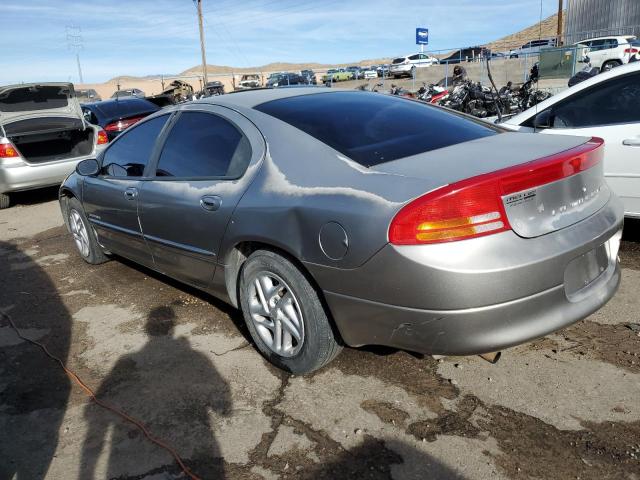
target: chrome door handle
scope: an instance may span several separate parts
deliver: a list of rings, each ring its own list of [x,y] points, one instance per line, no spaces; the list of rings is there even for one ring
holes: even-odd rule
[[[636,137],[637,138],[632,138],[623,140],[623,145],[628,146],[640,147],[640,138]]]
[[[137,189],[133,187],[129,187],[124,191],[124,195],[127,200],[132,200],[136,198],[138,194],[138,190]]]
[[[221,197],[213,195],[203,196],[200,200],[200,204],[203,209],[210,211],[215,211],[219,209],[221,205],[222,201]]]

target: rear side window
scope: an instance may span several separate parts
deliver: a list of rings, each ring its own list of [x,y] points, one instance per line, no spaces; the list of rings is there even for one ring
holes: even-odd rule
[[[111,176],[122,177],[141,177],[153,151],[157,139],[169,115],[163,115],[142,123],[141,123],[116,139],[112,145],[107,149],[103,157],[102,164],[102,174]]]
[[[606,81],[578,93],[553,108],[554,128],[580,128],[609,125],[621,123],[630,123],[640,121],[640,73],[633,73]]]
[[[200,112],[183,112],[169,134],[163,148],[156,171],[156,176],[163,177],[180,177],[184,178],[205,177],[221,177],[236,178],[242,175],[247,168],[251,155],[251,148],[248,140],[237,127],[227,120],[215,114]]]
[[[364,166],[371,166],[491,135],[497,134],[500,130],[489,125],[481,123],[424,103],[376,93],[358,92],[333,92],[329,93],[303,95],[275,100],[259,105],[253,108],[279,119],[307,133]]]

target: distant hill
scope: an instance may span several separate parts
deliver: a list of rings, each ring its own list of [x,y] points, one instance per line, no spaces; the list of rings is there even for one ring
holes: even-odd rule
[[[385,64],[390,62],[391,58],[377,58],[337,64],[305,63],[296,63],[276,62],[254,67],[237,67],[207,64],[207,70],[208,74],[222,74],[262,72],[264,73],[282,71],[297,71],[305,69],[324,70],[334,67],[341,67],[351,65],[364,65]],[[557,13],[527,28],[494,41],[486,45],[493,51],[500,52],[519,47],[533,39],[555,37],[557,33]],[[202,68],[199,64],[173,76],[184,77],[201,75]],[[113,78],[109,82],[124,82],[134,81],[140,78],[149,79],[162,77],[149,75],[144,77],[122,76]],[[435,55],[441,57],[447,56],[447,54]],[[166,78],[173,75],[165,75]]]
[[[537,23],[518,32],[494,41],[487,45],[491,50],[496,52],[507,51],[521,46],[532,40],[540,38],[548,38],[557,36],[557,26],[558,16],[555,14]],[[563,17],[563,32],[564,30],[564,23],[566,13]]]

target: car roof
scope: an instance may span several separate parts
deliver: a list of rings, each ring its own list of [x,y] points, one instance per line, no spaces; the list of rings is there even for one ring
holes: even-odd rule
[[[534,115],[557,103],[562,100],[592,86],[612,78],[634,72],[640,71],[640,62],[634,62],[614,68],[607,72],[599,74],[593,77],[568,88],[544,101],[507,120],[504,123],[512,125],[519,125],[530,118]]]
[[[624,39],[635,38],[633,39],[638,38],[634,35],[608,35],[610,36],[605,36],[590,38],[585,39],[581,40],[578,42],[576,42],[576,44],[590,41],[599,40],[603,40],[615,38],[616,39],[622,38]]]
[[[328,88],[323,86],[290,87],[270,88],[257,89],[245,91],[240,91],[215,97],[208,97],[197,101],[194,103],[204,103],[217,104],[232,107],[237,107],[252,108],[263,103],[274,100],[312,94],[325,94],[334,91],[344,91],[345,89]]]

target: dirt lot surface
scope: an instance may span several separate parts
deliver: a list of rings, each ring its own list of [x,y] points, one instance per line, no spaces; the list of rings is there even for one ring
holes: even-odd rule
[[[602,311],[559,333],[505,352],[499,363],[493,366],[477,357],[436,360],[383,348],[347,349],[330,366],[310,376],[294,377],[271,368],[253,349],[239,313],[214,299],[127,262],[115,260],[96,267],[83,263],[63,225],[55,199],[55,190],[17,196],[18,205],[0,212],[0,305],[28,337],[44,343],[104,399],[142,421],[154,435],[174,448],[197,477],[204,479],[555,479],[640,479],[640,282],[640,227],[629,223],[622,249],[623,283],[618,294]],[[149,480],[186,478],[171,456],[145,439],[138,429],[93,403],[39,348],[20,340],[5,321],[0,324],[0,479],[92,479]]]

